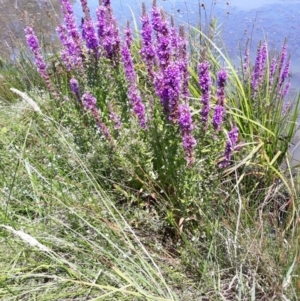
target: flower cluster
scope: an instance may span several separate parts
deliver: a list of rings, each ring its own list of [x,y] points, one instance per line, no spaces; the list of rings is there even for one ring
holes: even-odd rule
[[[58,94],[55,89],[53,85],[47,72],[47,66],[42,56],[40,47],[38,39],[33,29],[33,28],[29,27],[29,26],[25,28],[25,34],[27,42],[27,43],[29,47],[33,53],[35,61],[36,66],[39,73],[41,75],[45,82],[49,90],[52,94],[54,98],[58,100],[59,98]]]
[[[262,83],[265,72],[267,59],[267,45],[266,41],[262,46],[258,47],[257,54],[255,62],[254,69],[252,72],[251,79],[251,86],[253,93],[254,96],[255,94]]]
[[[238,134],[239,132],[237,127],[235,125],[228,134],[228,139],[226,143],[225,150],[223,155],[224,159],[219,163],[219,167],[222,168],[224,168],[230,165],[230,161],[234,150],[235,150],[237,144],[238,138]]]
[[[145,108],[142,102],[137,88],[136,75],[133,64],[132,57],[130,51],[128,47],[128,41],[124,41],[121,51],[124,66],[126,78],[129,86],[128,91],[128,97],[133,111],[137,117],[139,121],[140,126],[145,129],[146,127],[146,121],[147,123],[145,112]]]
[[[202,106],[201,114],[204,127],[207,127],[209,111],[210,111],[210,102],[209,104],[210,99],[210,95],[211,79],[209,70],[210,66],[211,65],[207,62],[202,62],[198,64],[198,69],[199,85],[201,89],[202,94],[201,98]]]
[[[186,104],[184,104],[179,106],[179,117],[178,121],[180,128],[182,137],[183,147],[183,148],[185,152],[185,156],[189,166],[191,166],[194,161],[194,149],[196,145],[196,141],[194,137],[192,135],[193,126],[192,122],[192,118],[190,110],[190,107]]]
[[[182,97],[186,103],[187,99],[188,101],[189,95],[189,87],[188,89],[189,81],[188,61],[187,42],[185,36],[184,26],[180,26],[179,31],[178,52],[178,56],[180,72],[182,76],[182,87],[181,85]]]
[[[215,131],[219,131],[222,124],[225,113],[225,107],[224,109],[225,101],[225,88],[227,77],[227,73],[225,69],[223,69],[218,72],[217,79],[217,87],[218,85],[217,94],[218,103],[215,107],[213,117],[213,121],[212,121]]]
[[[110,1],[104,1],[103,4],[98,7],[96,11],[97,19],[97,29],[99,41],[102,48],[104,56],[111,60],[117,61],[120,51],[120,43],[119,30],[115,19],[112,14],[112,10],[110,6]]]
[[[91,112],[97,124],[97,126],[98,128],[110,143],[113,147],[114,144],[111,136],[109,130],[105,124],[102,120],[100,116],[99,112],[96,106],[97,101],[95,97],[89,92],[85,92],[82,96],[81,100],[85,108]]]
[[[143,13],[141,19],[142,27],[141,31],[142,43],[141,49],[140,51],[141,57],[147,68],[147,71],[149,75],[151,80],[155,79],[154,78],[154,75],[153,68],[155,57],[155,50],[153,45],[152,36],[152,26],[150,22],[149,16],[146,12],[146,8],[144,2],[143,5]]]

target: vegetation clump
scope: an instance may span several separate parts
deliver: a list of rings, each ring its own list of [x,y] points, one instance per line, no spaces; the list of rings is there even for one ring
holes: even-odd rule
[[[116,20],[109,0],[101,1],[93,21],[86,1],[80,0],[84,16],[81,26],[77,25],[70,0],[61,0],[62,22],[57,28],[61,50],[55,55],[47,59],[31,24],[27,24],[25,35],[35,67],[27,60],[22,60],[14,67],[23,70],[15,81],[8,77],[7,83],[13,88],[25,89],[28,96],[16,89],[11,90],[28,101],[21,108],[9,103],[0,115],[1,179],[0,233],[1,243],[0,252],[7,255],[1,264],[0,297],[4,300],[275,300],[296,300],[300,295],[298,274],[298,182],[288,163],[289,149],[297,124],[299,96],[288,103],[290,66],[285,41],[279,55],[270,58],[266,41],[259,45],[254,63],[250,62],[247,46],[239,70],[234,67],[215,42],[199,29],[175,24],[154,2],[149,14],[144,3],[139,28],[131,28],[129,23],[121,30]],[[39,73],[39,84],[20,85],[28,67],[32,74]],[[7,88],[0,88],[0,95],[7,103],[12,97]],[[187,37],[192,31],[194,39],[202,42],[196,47],[188,43]],[[5,78],[5,68],[0,66]]]

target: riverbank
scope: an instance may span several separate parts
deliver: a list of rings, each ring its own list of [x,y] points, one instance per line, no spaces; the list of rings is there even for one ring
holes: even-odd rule
[[[191,26],[187,32],[183,26],[178,26],[157,6],[143,10],[141,30],[133,37],[130,25],[122,30],[116,21],[108,0],[97,8],[97,21],[91,21],[88,8],[82,0],[84,16],[82,28],[78,26],[69,1],[63,0],[62,5],[64,23],[59,25],[60,52],[47,59],[32,25],[28,23],[25,32],[29,52],[13,64],[3,61],[1,68],[0,102],[3,108],[0,112],[1,206],[0,214],[1,254],[0,296],[2,300],[270,300],[295,300],[299,297],[298,234],[298,179],[292,176],[292,170],[283,174],[279,168],[287,160],[289,147],[295,131],[298,114],[299,95],[286,104],[285,98],[289,96],[290,62],[286,43],[280,45],[278,54],[270,53],[266,41],[258,44],[254,60],[245,49],[240,67],[236,67],[215,42],[215,27],[206,32]]]

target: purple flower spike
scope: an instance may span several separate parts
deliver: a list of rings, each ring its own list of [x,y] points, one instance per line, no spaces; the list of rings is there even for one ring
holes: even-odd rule
[[[267,59],[267,52],[268,54],[267,48],[267,44],[265,41],[264,43],[261,47],[260,45],[257,50],[257,54],[255,62],[254,69],[251,75],[251,86],[253,93],[253,95],[255,95],[257,91],[261,84],[262,84],[265,72]]]
[[[217,92],[218,102],[219,105],[224,106],[225,98],[225,88],[227,77],[227,73],[225,69],[223,69],[219,71],[217,77],[217,82],[218,88]]]
[[[190,107],[186,104],[182,104],[184,105],[179,106],[179,117],[178,121],[181,132],[182,137],[182,141],[185,154],[188,165],[191,166],[194,161],[194,149],[196,145],[196,141],[194,137],[192,135],[192,131],[194,127],[192,123],[192,118],[190,110]]]
[[[87,0],[80,0],[83,12],[84,12],[85,16],[85,20],[90,20],[91,18],[90,14],[90,10],[87,3]]]
[[[207,62],[201,62],[203,63],[199,63],[198,67],[199,77],[199,85],[201,89],[202,93],[201,101],[202,103],[202,108],[201,112],[202,120],[205,128],[207,125],[209,112],[210,110],[210,105],[209,101],[210,99],[210,95],[211,79],[209,70],[210,66],[211,65]]]
[[[120,117],[114,112],[110,109],[110,113],[109,116],[111,121],[114,125],[114,129],[118,130],[119,129],[120,129],[122,125],[121,122]]]
[[[223,120],[225,112],[225,111],[224,107],[220,105],[216,105],[214,111],[214,113],[212,121],[213,126],[216,132],[220,130],[221,125],[223,124]]]
[[[281,95],[283,98],[286,97],[290,89],[291,84],[290,83],[289,81],[285,86],[283,90],[282,91]]]
[[[288,78],[290,70],[290,61],[288,60],[285,65],[285,66],[280,75],[279,86],[280,87],[282,86],[285,80],[286,79]]]
[[[277,59],[274,57],[273,56],[270,66],[270,71],[269,82],[270,86],[273,84],[274,78],[276,72],[277,64]]]
[[[250,60],[250,55],[249,50],[247,47],[245,50],[244,59],[243,66],[243,70],[244,80],[248,79],[247,78],[248,72],[249,72]]]
[[[125,29],[125,41],[127,45],[127,46],[130,50],[132,42],[133,39],[132,34],[132,30],[131,30],[129,22],[127,22],[127,25]]]
[[[168,117],[171,122],[176,123],[178,118],[178,110],[180,94],[181,84],[181,77],[179,67],[174,61],[165,69],[167,70],[162,71],[156,75],[155,81],[155,85],[156,93],[159,97],[165,113]]]
[[[72,78],[70,81],[70,86],[71,90],[75,95],[78,102],[82,105],[81,97],[80,94],[80,90],[78,82],[75,78]]]
[[[155,6],[152,9],[152,26],[155,31],[156,31],[157,41],[156,49],[156,54],[160,68],[163,70],[166,68],[170,61],[172,53],[171,40],[170,31],[168,27],[168,22],[164,20],[163,21],[162,15],[159,9]]]
[[[79,50],[81,50],[81,38],[78,29],[72,6],[69,0],[59,0],[61,1],[63,16],[64,14],[64,21],[66,25],[68,32],[68,33],[72,38],[76,44]]]
[[[86,44],[87,48],[93,50],[97,55],[99,44],[98,40],[92,19],[88,19],[90,20],[85,20],[83,24],[83,33],[82,31],[83,38],[86,42]]]
[[[53,96],[56,100],[60,100],[58,94],[53,85],[47,72],[47,66],[42,56],[37,36],[35,34],[34,30],[30,27],[26,27],[24,31],[25,31],[26,40],[29,47],[33,53],[35,61],[35,64],[39,73],[44,80],[49,90]]]
[[[182,88],[181,86],[182,96],[184,101],[187,102],[189,97],[189,91],[188,87],[189,83],[188,59],[187,45],[187,41],[185,38],[185,34],[184,27],[180,25],[179,32],[179,51],[178,56],[179,62],[179,66],[182,77]]]
[[[139,121],[141,128],[146,129],[146,121],[147,123],[145,112],[145,108],[142,102],[138,92],[136,81],[136,73],[135,73],[131,54],[128,45],[125,40],[125,42],[121,50],[122,57],[125,70],[125,74],[128,84],[129,88],[128,89],[128,97],[133,111],[137,117]]]
[[[141,18],[142,27],[141,31],[142,41],[142,46],[140,52],[142,59],[145,64],[147,68],[147,71],[149,75],[151,80],[153,81],[154,77],[153,67],[155,58],[155,50],[153,45],[152,36],[152,27],[149,19],[149,15],[146,12],[146,8],[144,2],[143,5],[143,14]]]
[[[285,41],[284,44],[283,44],[280,56],[279,67],[279,73],[280,73],[283,67],[285,61],[287,57],[287,45]]]
[[[97,110],[96,105],[97,101],[95,97],[89,92],[85,92],[82,96],[83,103],[86,108],[87,109],[93,111],[93,110]]]
[[[236,126],[232,128],[232,129],[228,134],[228,139],[226,143],[224,154],[223,153],[224,158],[222,162],[219,165],[220,168],[224,168],[230,165],[230,161],[232,156],[232,154],[235,149],[238,139],[238,134],[239,132],[237,127]]]
[[[108,0],[105,5],[100,5],[96,11],[97,19],[97,25],[98,31],[97,31],[100,44],[103,49],[104,56],[109,59],[116,62],[119,57],[120,53],[120,43],[119,30],[115,19],[112,14],[112,11],[110,7],[110,3]]]
[[[97,101],[95,97],[89,92],[85,92],[82,96],[82,102],[87,110],[91,111],[92,114],[97,124],[98,129],[99,129],[113,147],[114,147],[114,143],[109,131],[109,130],[105,124],[102,120],[99,114],[99,112],[96,106]]]

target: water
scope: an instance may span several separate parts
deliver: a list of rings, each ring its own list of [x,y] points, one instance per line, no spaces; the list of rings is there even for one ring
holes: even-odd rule
[[[285,38],[288,38],[288,50],[291,56],[292,66],[292,85],[298,92],[300,88],[300,4],[300,0],[217,0],[157,0],[157,5],[162,7],[169,13],[174,15],[176,22],[186,22],[193,25],[199,24],[199,20],[206,21],[212,15],[216,17],[221,25],[223,41],[232,59],[240,55],[240,49],[244,47],[247,40],[251,38],[252,57],[259,41],[267,38],[269,49],[279,50]],[[55,36],[56,18],[60,18],[60,0],[0,0],[0,42],[0,55],[5,56],[15,57],[20,46],[16,47],[16,41],[22,45],[24,38],[23,28],[27,22],[33,24],[38,36],[43,36],[43,45],[48,47],[55,42]],[[111,0],[114,13],[120,25],[129,20],[133,22],[132,10],[138,22],[141,14],[141,1],[135,0]],[[79,0],[72,0],[75,12],[79,21],[83,14],[81,8]],[[294,149],[292,164],[297,164],[300,159],[300,145]],[[87,0],[93,16],[98,5],[98,0]],[[300,132],[295,135],[295,141],[300,141]],[[147,8],[151,7],[151,1],[145,0]]]

